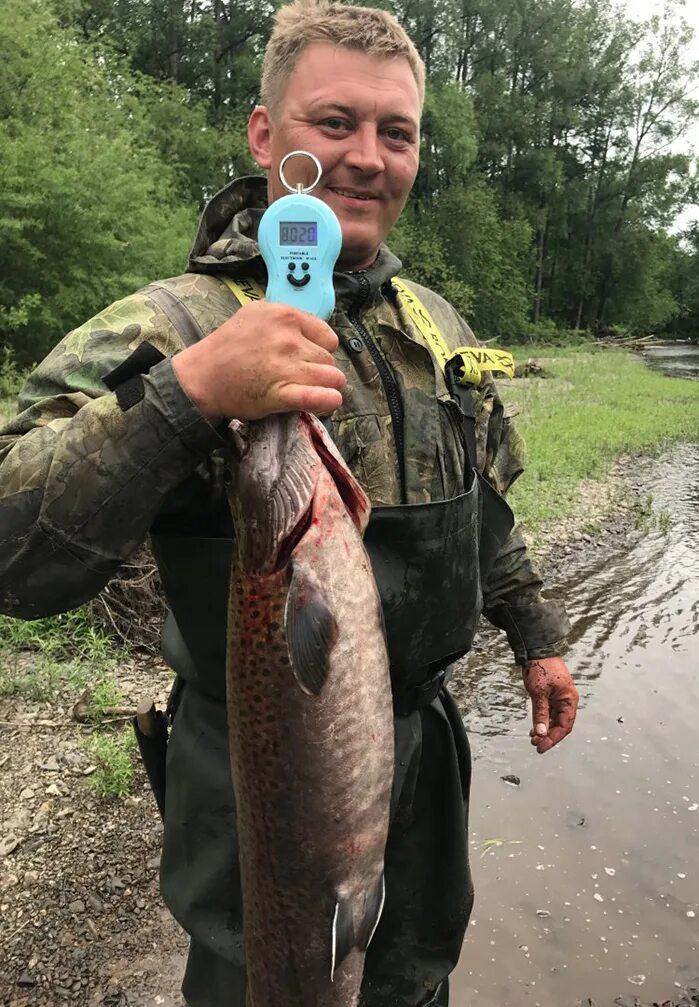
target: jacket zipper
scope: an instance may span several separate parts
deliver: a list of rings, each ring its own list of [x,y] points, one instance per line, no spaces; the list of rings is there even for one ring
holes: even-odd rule
[[[367,347],[378,371],[387,399],[392,422],[392,427],[398,463],[401,498],[402,503],[406,503],[406,494],[404,460],[404,410],[399,388],[390,367],[381,353],[370,334],[359,318],[359,310],[366,299],[369,285],[366,277],[359,275],[359,281],[362,286],[363,296],[348,310],[348,318],[359,334]]]

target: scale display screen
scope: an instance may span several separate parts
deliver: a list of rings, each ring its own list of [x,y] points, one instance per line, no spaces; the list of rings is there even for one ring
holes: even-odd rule
[[[283,221],[279,223],[280,231],[280,236],[279,240],[281,245],[312,246],[317,245],[317,222],[313,221],[309,222],[299,222]]]

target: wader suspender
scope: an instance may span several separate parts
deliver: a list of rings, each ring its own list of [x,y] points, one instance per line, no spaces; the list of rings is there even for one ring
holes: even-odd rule
[[[465,451],[464,488],[468,490],[477,465],[477,455],[475,429],[475,415],[471,391],[471,387],[479,384],[485,371],[498,371],[514,377],[514,362],[511,354],[504,350],[467,346],[451,350],[429,312],[414,292],[401,280],[395,278],[390,282],[397,294],[397,302],[406,312],[410,320],[416,327],[444,374],[447,387],[462,416]],[[252,280],[235,281],[227,277],[220,277],[241,305],[265,297],[261,286]]]

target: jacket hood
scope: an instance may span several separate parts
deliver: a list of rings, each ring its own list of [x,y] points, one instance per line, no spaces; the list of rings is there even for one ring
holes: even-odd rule
[[[259,176],[248,176],[234,180],[212,197],[205,207],[201,217],[188,262],[188,272],[235,277],[248,276],[266,283],[266,270],[256,239],[260,220],[267,206],[267,179]],[[368,306],[382,297],[382,289],[400,270],[402,262],[383,244],[374,263],[366,269],[355,271],[335,271],[334,284],[338,306],[347,309],[353,306]]]

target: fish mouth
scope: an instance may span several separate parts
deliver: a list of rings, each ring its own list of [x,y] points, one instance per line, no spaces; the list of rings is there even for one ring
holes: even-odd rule
[[[301,421],[304,425],[309,438],[323,465],[331,477],[342,502],[348,514],[358,529],[362,531],[362,517],[365,505],[364,499],[356,490],[354,480],[348,480],[346,471],[328,450],[322,437],[314,424],[302,414]],[[312,526],[315,506],[315,493],[313,493],[306,508],[302,512],[297,522],[280,542],[274,562],[274,572],[280,571],[291,561],[294,551]]]
[[[302,415],[302,420],[306,426],[314,448],[332,479],[348,514],[359,531],[363,533],[365,522],[364,517],[367,505],[366,498],[353,477],[348,478],[347,470],[328,449],[325,440],[313,422],[309,420],[307,416]],[[312,519],[312,500],[309,515]]]

